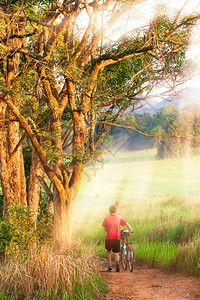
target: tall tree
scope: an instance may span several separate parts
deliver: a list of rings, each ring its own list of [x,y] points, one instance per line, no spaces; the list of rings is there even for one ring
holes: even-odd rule
[[[24,172],[24,165],[22,151],[22,147],[20,143],[19,124],[11,109],[7,106],[5,102],[1,101],[0,106],[0,151],[1,173],[0,171],[1,182],[4,198],[4,205],[3,209],[5,215],[9,205],[16,203],[27,204],[26,193],[26,186]],[[18,38],[18,36],[22,36],[26,33],[24,29],[25,23],[25,19],[23,14],[19,12],[16,16],[15,13],[16,11],[14,7],[10,7],[9,13],[2,9],[1,11],[2,17],[0,22],[1,28],[0,38],[2,47],[1,52],[0,64],[2,77],[1,80],[1,86],[4,97],[7,92],[13,89],[13,82],[19,71],[20,55],[19,53],[13,53],[10,51],[6,51],[5,47],[8,49],[23,47],[23,39]],[[12,102],[18,109],[20,104],[19,100],[13,92],[12,94]],[[15,18],[11,17],[14,13]]]
[[[4,87],[0,95],[0,99],[3,106],[11,111],[31,141],[34,148],[33,155],[33,167],[31,172],[40,169],[42,174],[33,174],[31,187],[35,186],[34,180],[38,179],[54,202],[54,242],[59,246],[66,243],[68,236],[70,221],[69,213],[77,194],[84,166],[89,160],[96,159],[99,151],[99,147],[112,126],[129,113],[133,112],[151,92],[156,85],[164,80],[170,81],[174,86],[181,78],[185,52],[188,41],[191,25],[195,25],[198,16],[192,16],[181,18],[179,12],[172,20],[166,16],[158,16],[145,29],[133,31],[114,42],[106,43],[106,34],[123,15],[131,11],[136,4],[145,1],[83,0],[67,0],[63,1],[27,1],[25,5],[23,1],[14,1],[14,4],[5,4],[9,17],[19,26],[20,22],[17,17],[21,14],[23,21],[23,32],[2,36],[0,41],[3,54],[1,59],[2,75],[7,72],[5,63],[8,58],[13,58],[18,54],[18,71],[13,80],[12,89],[6,84],[6,75],[2,80]],[[43,178],[43,169],[53,185],[53,192],[47,185]],[[19,105],[12,99],[17,94]],[[11,18],[10,10],[16,8]],[[5,126],[1,129],[4,134],[7,130]],[[14,39],[18,41],[17,45],[13,43]],[[63,150],[68,149],[67,156]],[[2,13],[6,14],[3,6]],[[12,45],[8,45],[8,39]]]

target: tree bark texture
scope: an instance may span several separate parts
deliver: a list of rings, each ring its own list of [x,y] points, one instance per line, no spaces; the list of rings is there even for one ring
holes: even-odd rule
[[[1,121],[0,124],[0,156],[1,170],[0,174],[2,187],[3,196],[4,200],[3,211],[4,216],[6,216],[9,205],[13,205],[17,203],[23,205],[27,205],[26,192],[26,184],[25,179],[24,164],[22,152],[22,146],[20,145],[13,155],[12,153],[20,140],[19,122],[8,122],[7,126],[5,126],[5,122]],[[0,104],[0,118],[5,120],[6,106],[2,101]],[[13,115],[9,112],[9,116],[11,119]]]
[[[32,211],[34,220],[35,222],[37,219],[37,218],[39,203],[40,196],[41,184],[39,180],[38,181],[38,176],[42,178],[47,174],[45,173],[40,160],[35,149],[36,148],[33,148],[32,153],[32,160],[31,164],[30,173],[28,184],[27,199],[28,204],[30,207],[30,211]]]

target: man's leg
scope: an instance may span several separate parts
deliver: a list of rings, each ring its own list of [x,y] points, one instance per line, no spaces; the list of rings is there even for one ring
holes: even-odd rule
[[[111,251],[108,251],[107,249],[107,260],[109,264],[108,272],[109,271],[113,270],[112,269],[111,260]]]
[[[119,262],[119,253],[114,253],[116,263],[117,262]]]
[[[114,253],[116,265],[116,272],[120,272],[119,261],[119,253],[114,252],[116,253]]]

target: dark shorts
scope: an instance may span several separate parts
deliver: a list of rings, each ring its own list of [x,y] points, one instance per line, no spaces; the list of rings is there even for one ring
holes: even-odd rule
[[[105,249],[109,250],[107,251],[111,251],[111,250],[115,253],[119,253],[120,251],[120,240],[112,239],[106,239],[105,242]]]

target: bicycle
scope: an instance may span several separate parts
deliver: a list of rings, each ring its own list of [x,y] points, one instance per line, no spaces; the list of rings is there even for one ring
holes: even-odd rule
[[[127,265],[128,267],[130,272],[134,271],[133,270],[134,257],[133,252],[133,248],[132,243],[128,242],[128,238],[131,233],[127,230],[123,229],[125,230],[120,230],[120,237],[122,241],[122,245],[120,249],[121,257],[122,268],[125,270],[127,270]]]

